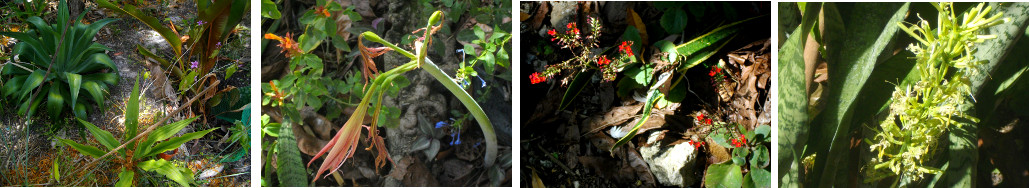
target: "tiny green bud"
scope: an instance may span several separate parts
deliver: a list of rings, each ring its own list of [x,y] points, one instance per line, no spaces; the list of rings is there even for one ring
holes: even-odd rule
[[[431,16],[429,20],[429,25],[434,25],[438,22],[439,22],[441,17],[443,16],[443,12],[438,10],[431,15]]]
[[[367,31],[361,34],[367,39],[374,42],[381,43],[387,43],[376,34],[370,31]]]

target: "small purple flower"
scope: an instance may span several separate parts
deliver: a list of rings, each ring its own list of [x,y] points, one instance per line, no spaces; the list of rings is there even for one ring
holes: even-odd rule
[[[217,42],[219,43],[216,43],[216,48],[221,48],[222,47],[222,43],[221,42]]]
[[[243,68],[245,64],[243,63],[237,63],[238,68]]]
[[[435,128],[443,128],[441,127],[446,126],[449,124],[443,121],[440,121],[436,123]]]
[[[203,25],[207,23],[208,22],[206,22],[202,20],[201,20],[197,22],[197,25]]]
[[[194,62],[190,62],[190,68],[193,69],[194,69],[198,68],[199,64],[198,65],[198,61],[192,61]]]

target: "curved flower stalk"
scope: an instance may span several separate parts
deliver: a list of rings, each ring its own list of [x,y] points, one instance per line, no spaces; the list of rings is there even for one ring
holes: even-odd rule
[[[377,121],[382,105],[382,99],[384,92],[397,77],[406,72],[419,68],[423,68],[433,76],[436,80],[440,82],[460,100],[475,118],[483,131],[486,142],[486,150],[484,160],[484,166],[491,166],[497,154],[497,145],[494,130],[488,118],[485,113],[475,100],[435,64],[425,56],[429,45],[421,45],[417,51],[417,55],[402,49],[397,46],[382,39],[373,32],[364,32],[359,37],[359,41],[364,39],[381,44],[411,59],[411,62],[399,66],[376,76],[370,85],[368,85],[364,95],[355,112],[334,137],[313,159],[317,159],[327,152],[326,158],[317,171],[314,181],[324,174],[328,176],[325,172],[331,168],[334,172],[355,152],[362,125],[370,104],[375,104],[372,118]],[[386,159],[392,161],[385,149],[383,141],[375,132],[378,122],[374,120],[369,128],[368,136],[372,143],[366,150],[377,149],[379,154],[376,160],[376,166],[381,168],[384,164]],[[434,31],[433,27],[441,20],[443,15],[441,11],[435,11],[430,19],[425,29],[424,41],[431,42],[429,36]],[[363,53],[367,47],[359,43]],[[362,58],[366,61],[371,61],[370,58]]]
[[[986,18],[992,7],[984,7],[980,4],[959,18],[955,15],[952,3],[932,3],[939,10],[937,29],[932,29],[927,21],[923,20],[908,27],[898,22],[899,28],[916,39],[920,43],[911,45],[907,48],[916,55],[916,66],[919,70],[920,79],[912,85],[898,86],[892,95],[892,102],[889,106],[889,115],[880,125],[881,130],[869,141],[871,151],[878,153],[877,157],[872,159],[867,172],[870,178],[865,181],[873,181],[892,176],[901,176],[917,182],[926,174],[937,174],[942,172],[940,169],[922,165],[936,151],[942,134],[954,126],[963,126],[962,119],[974,122],[979,120],[960,109],[974,104],[971,94],[969,77],[982,74],[978,69],[984,62],[976,59],[972,54],[976,51],[976,44],[996,37],[992,35],[981,35],[982,30],[1004,22],[1000,13]]]

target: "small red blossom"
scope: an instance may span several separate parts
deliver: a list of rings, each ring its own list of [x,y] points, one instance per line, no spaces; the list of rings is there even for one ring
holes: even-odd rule
[[[629,41],[623,41],[621,45],[619,47],[619,51],[624,53],[629,56],[633,56],[632,48],[631,47],[632,43]]]
[[[598,68],[599,67],[604,67],[602,66],[606,65],[610,64],[611,60],[610,60],[605,56],[601,56],[597,61]]]
[[[547,33],[552,36],[555,36],[557,33],[555,29],[549,29]]]
[[[706,124],[710,125],[711,123],[712,125],[712,119],[706,119]]]
[[[580,34],[580,30],[577,28],[576,23],[572,22],[569,22],[567,25],[567,29],[570,29],[567,31],[569,35],[570,34],[576,35],[576,36]]]
[[[713,67],[709,73],[709,76],[714,76],[719,73],[721,72],[721,68],[716,66],[714,67]]]
[[[316,13],[322,15],[324,15],[326,17],[330,17],[330,14],[328,10],[324,7],[317,7]]]
[[[704,115],[702,114],[698,114],[700,115],[696,116],[696,118],[698,121],[702,121],[704,119]]]
[[[545,82],[547,78],[548,77],[543,76],[539,76],[541,75],[537,72],[530,75],[530,80],[532,84],[536,84],[538,83]]]

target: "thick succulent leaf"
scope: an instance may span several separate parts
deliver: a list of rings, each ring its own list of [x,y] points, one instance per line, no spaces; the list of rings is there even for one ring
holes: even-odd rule
[[[82,154],[90,156],[94,158],[98,158],[106,154],[106,152],[102,151],[99,149],[95,147],[86,145],[79,144],[71,140],[58,138],[60,142],[71,147]]]
[[[807,24],[794,30],[779,51],[778,62],[778,94],[779,98],[778,107],[778,141],[777,145],[779,150],[777,158],[780,165],[778,176],[780,184],[784,187],[800,187],[800,171],[790,169],[797,169],[801,167],[799,161],[802,157],[804,146],[808,138],[808,122],[809,116],[807,112],[808,100],[807,94],[799,91],[805,91],[805,63],[802,55],[807,36],[812,24]],[[820,8],[821,3],[806,3],[808,11],[805,15],[814,15]],[[804,22],[812,22],[816,17],[805,17]]]
[[[173,163],[163,159],[156,160],[149,160],[140,163],[136,166],[145,171],[155,172],[164,176],[174,181],[180,185],[186,187],[190,186],[191,183],[193,183],[193,173],[190,169],[181,167]]]
[[[131,187],[133,183],[135,174],[133,171],[122,168],[120,173],[118,174],[119,180],[115,184],[116,187]]]
[[[26,96],[32,92],[39,86],[44,82],[45,78],[44,79],[45,70],[36,70],[27,77],[26,77],[24,82],[20,89],[21,89],[21,92],[19,98],[22,99],[26,99]]]
[[[113,150],[121,144],[114,138],[112,133],[103,130],[91,123],[81,119],[76,119],[83,125],[84,125],[94,138],[100,142],[104,146],[109,150]]]
[[[287,119],[282,122],[278,132],[279,136],[277,142],[276,149],[278,150],[276,158],[278,167],[277,172],[279,180],[279,186],[290,187],[301,187],[308,186],[307,171],[303,163],[292,129],[292,122]],[[334,137],[338,138],[338,134]]]
[[[851,14],[842,16],[846,19],[848,29],[841,31],[826,31],[826,33],[841,33],[840,42],[828,42],[832,44],[842,44],[837,48],[833,48],[829,53],[829,62],[836,62],[829,68],[830,86],[826,99],[837,99],[829,102],[819,118],[821,121],[817,125],[814,132],[821,136],[820,140],[825,142],[814,143],[813,151],[818,152],[811,175],[813,182],[821,186],[832,186],[836,181],[836,177],[848,175],[836,173],[850,173],[842,170],[837,164],[842,164],[844,159],[850,156],[848,145],[851,139],[846,136],[851,129],[854,103],[870,75],[879,57],[890,42],[898,32],[897,23],[903,21],[910,3],[861,3],[854,5],[854,10],[864,10],[850,12]],[[827,25],[827,30],[835,27]],[[881,15],[893,15],[888,17]]]
[[[138,10],[135,6],[127,4],[119,5],[114,4],[106,0],[97,0],[96,3],[100,7],[131,16],[142,22],[152,29],[158,32],[169,44],[173,49],[176,54],[182,54],[181,50],[182,42],[177,34],[162,24],[159,19],[149,16],[145,13]]]
[[[724,163],[716,164],[709,165],[704,178],[705,186],[710,187],[719,187],[734,188],[742,186],[743,178],[742,172],[739,166],[734,165],[728,162]]]
[[[69,104],[73,107],[77,104],[77,100],[81,89],[82,81],[82,76],[78,74],[70,73],[65,72],[65,75],[69,90],[70,96],[69,96],[71,100]],[[80,118],[86,118],[84,117],[77,117]]]
[[[65,105],[68,101],[66,100],[67,92],[63,91],[64,87],[56,86],[54,87],[50,87],[48,92],[46,92],[47,96],[47,110],[51,117],[56,117],[62,113]]]
[[[151,156],[171,150],[177,148],[183,144],[189,141],[198,139],[202,137],[208,133],[214,130],[219,129],[217,128],[210,129],[198,132],[188,133],[178,137],[172,137],[167,140],[160,143],[156,144],[146,156]]]
[[[28,76],[26,75],[22,75],[24,76],[17,76],[13,77],[9,80],[6,80],[6,84],[5,82],[2,91],[3,97],[7,97],[15,93],[20,90],[22,84],[23,84],[25,80]],[[11,67],[4,67],[7,68],[13,68]]]
[[[703,35],[697,37],[683,44],[676,46],[679,55],[685,56],[689,59],[694,56],[702,57],[704,58],[695,58],[694,63],[689,63],[689,62],[681,64],[678,69],[681,71],[689,68],[704,60],[712,54],[703,53],[699,54],[694,54],[703,51],[711,46],[718,46],[719,49],[724,44],[723,42],[720,46],[719,43],[730,40],[734,36],[737,31],[743,27],[738,27],[736,26],[747,25],[741,23],[746,23],[753,20],[758,20],[767,16],[759,16],[750,18],[721,26]]]
[[[586,87],[596,71],[592,69],[580,73],[576,75],[571,84],[569,84],[568,88],[563,96],[560,104],[559,111],[563,110],[571,104],[582,90]]]

